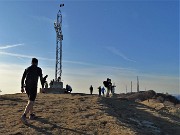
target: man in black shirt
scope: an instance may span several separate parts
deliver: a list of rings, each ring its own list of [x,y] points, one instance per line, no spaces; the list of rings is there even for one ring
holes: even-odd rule
[[[38,68],[38,60],[36,58],[32,58],[32,61],[31,66],[30,66],[26,69],[25,70],[22,77],[21,84],[21,91],[23,94],[24,90],[24,86],[29,99],[28,102],[28,103],[24,111],[24,113],[21,117],[21,121],[25,124],[27,124],[26,117],[27,114],[30,113],[29,119],[34,119],[35,115],[33,113],[33,107],[35,99],[37,94],[37,90],[38,78],[40,77],[42,88],[43,90],[44,86],[42,74],[42,70],[39,66]],[[24,79],[25,81],[25,86],[24,83]]]

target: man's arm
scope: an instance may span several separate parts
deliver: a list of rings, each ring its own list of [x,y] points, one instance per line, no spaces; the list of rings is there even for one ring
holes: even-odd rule
[[[44,87],[44,79],[41,75],[40,79],[42,87],[43,89]]]
[[[26,68],[25,70],[22,77],[21,82],[21,91],[23,94],[24,90],[24,81],[26,77],[27,71],[26,73]]]

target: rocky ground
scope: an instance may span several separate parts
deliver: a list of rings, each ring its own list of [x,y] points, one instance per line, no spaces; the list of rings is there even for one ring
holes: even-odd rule
[[[104,98],[106,97],[99,97],[96,95],[81,94],[75,93],[73,94],[38,94],[35,106],[34,107],[37,116],[38,116],[36,120],[28,120],[29,124],[28,126],[24,125],[20,122],[20,117],[27,102],[26,94],[0,95],[0,134],[5,135],[37,135],[35,134],[43,135],[86,135],[179,135],[180,131],[180,118],[172,113],[167,113],[167,111],[163,111],[169,108],[152,100],[140,102],[135,102],[125,98],[113,97]],[[176,107],[171,106],[171,109],[174,108],[173,110],[179,109],[177,105]]]

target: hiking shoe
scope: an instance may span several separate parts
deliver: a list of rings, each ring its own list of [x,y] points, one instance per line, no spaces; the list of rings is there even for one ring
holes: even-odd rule
[[[30,114],[29,118],[30,120],[34,120],[36,117],[36,115],[34,114]]]
[[[20,119],[23,124],[27,125],[28,123],[26,119],[26,116],[22,115]]]

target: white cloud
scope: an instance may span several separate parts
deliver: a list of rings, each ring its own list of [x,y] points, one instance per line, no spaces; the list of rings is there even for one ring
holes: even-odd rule
[[[129,58],[122,53],[117,49],[114,47],[106,47],[106,49],[110,51],[112,53],[123,58],[123,59],[127,61],[136,62],[135,60]]]
[[[19,46],[23,46],[25,44],[22,43],[18,44],[6,45],[0,46],[0,50],[7,49]]]
[[[6,52],[4,51],[0,51],[0,55],[5,55],[14,57],[14,56],[19,58],[19,59],[23,58],[27,58],[30,59],[34,57],[40,60],[55,61],[55,59],[45,58],[37,56],[32,55],[28,55],[13,53]],[[75,64],[79,65],[94,66],[96,65],[94,64],[93,64],[85,62],[75,61],[64,60],[61,62]]]
[[[78,68],[73,66],[74,67],[69,69],[64,69],[69,71],[67,73],[67,74],[83,76],[90,76],[99,74],[100,75],[104,74],[109,75],[116,73],[114,74],[119,75],[126,75],[126,76],[131,74],[132,75],[137,74],[136,71],[137,73],[136,69],[128,68],[117,67],[105,65],[99,65],[91,63],[84,62],[80,61],[75,61],[63,60],[62,63],[67,63],[77,65],[79,65]],[[14,56],[20,59],[25,58],[31,59],[31,58],[35,57],[40,60],[50,61],[54,61],[55,63],[55,59],[44,58],[42,57],[34,56],[13,53],[5,52],[3,52],[1,50],[0,55],[5,55],[14,57]],[[49,65],[43,65],[46,67],[52,67],[52,65],[48,66]]]
[[[36,20],[40,22],[44,22],[49,24],[53,26],[54,26],[54,23],[56,20],[57,19],[56,16],[52,19],[48,17],[44,16],[38,16],[32,15],[34,16],[30,16],[31,18]],[[66,17],[67,19],[67,15],[64,11],[62,14],[63,22],[63,26],[61,27],[65,28],[69,28],[69,26]]]
[[[95,64],[87,63],[88,62],[75,61],[63,60],[63,62],[68,63],[81,65],[92,66]]]
[[[116,67],[104,65],[99,65],[91,63],[79,61],[74,61],[66,60],[61,61],[64,63],[68,63],[77,65],[81,65],[89,67],[89,66],[98,67],[102,69],[109,68],[113,69],[113,70],[117,69],[115,70],[124,70],[133,71],[136,69],[128,68]],[[5,55],[14,57],[14,56],[20,59],[25,58],[26,58],[30,59],[34,57],[40,60],[55,61],[55,59],[45,58],[37,56],[31,55],[26,55],[22,54],[12,53],[1,51],[0,50],[0,55]]]
[[[45,58],[41,57],[37,57],[32,55],[33,56],[20,54],[12,53],[4,52],[0,52],[0,55],[4,55],[13,56],[20,58],[27,58],[32,59],[30,58],[36,57],[38,59],[42,60],[46,60],[53,61],[54,59]]]
[[[33,19],[37,20],[42,22],[42,21],[46,22],[50,24],[54,24],[55,19],[54,21],[53,19],[43,16],[31,16]]]

